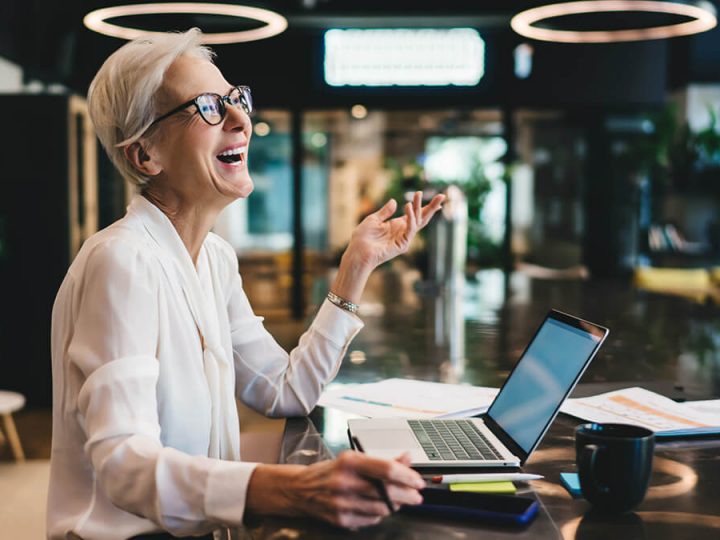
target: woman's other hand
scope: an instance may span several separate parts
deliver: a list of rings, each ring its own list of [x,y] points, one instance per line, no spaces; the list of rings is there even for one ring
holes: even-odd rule
[[[426,205],[422,207],[422,192],[418,191],[414,193],[412,201],[406,203],[403,216],[389,219],[395,212],[397,204],[394,199],[389,200],[382,208],[366,217],[356,228],[353,233],[346,254],[356,263],[367,267],[371,270],[402,253],[406,252],[417,232],[426,226],[436,212],[440,209],[445,196],[437,195]]]
[[[413,195],[413,200],[405,205],[403,216],[390,219],[395,212],[397,203],[391,199],[381,209],[366,217],[355,229],[347,249],[343,255],[336,278],[330,290],[337,295],[354,303],[359,303],[369,275],[376,267],[402,253],[406,252],[417,232],[428,224],[433,215],[440,209],[445,198],[442,194],[436,196],[426,205],[422,207],[422,192],[418,191]]]
[[[389,498],[396,511],[400,506],[418,504],[423,501],[418,489],[425,487],[425,482],[417,472],[409,468],[410,458],[406,453],[393,461],[378,459],[353,451],[347,451],[340,454],[338,459],[320,462],[309,466],[274,466],[260,465],[254,472],[248,489],[247,506],[250,511],[262,514],[303,515],[321,519],[338,526],[353,528],[374,525],[391,513],[370,479],[378,480],[384,483]]]

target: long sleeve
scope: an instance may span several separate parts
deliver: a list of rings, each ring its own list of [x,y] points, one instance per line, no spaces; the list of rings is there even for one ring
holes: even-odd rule
[[[148,255],[130,244],[113,241],[98,245],[89,256],[76,312],[77,318],[67,354],[72,369],[80,370],[82,383],[77,398],[78,420],[86,436],[84,448],[92,462],[99,497],[107,498],[113,505],[125,511],[145,518],[176,535],[200,534],[223,525],[241,525],[246,491],[254,464],[221,461],[163,446],[159,415],[160,403],[157,389],[160,369],[157,355],[159,329],[163,322],[158,298],[167,292],[157,285],[160,278],[157,266],[148,261]],[[95,537],[101,538],[108,534],[106,527],[96,519],[99,528]],[[92,523],[85,523],[84,530],[93,534]]]
[[[334,378],[351,341],[364,325],[359,318],[325,301],[320,308],[312,324],[299,340],[299,345],[289,353],[282,349],[264,327],[261,318],[254,315],[242,287],[240,276],[236,274],[232,284],[228,308],[230,319],[236,376],[237,395],[247,405],[268,416],[295,416],[306,415],[315,405],[325,385]]]

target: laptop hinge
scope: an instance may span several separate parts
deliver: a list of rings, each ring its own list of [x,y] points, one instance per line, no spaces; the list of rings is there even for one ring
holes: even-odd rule
[[[523,465],[528,457],[528,453],[521,448],[514,440],[511,436],[506,433],[489,415],[483,413],[480,417],[488,428],[500,441],[507,449],[520,459],[520,464]]]

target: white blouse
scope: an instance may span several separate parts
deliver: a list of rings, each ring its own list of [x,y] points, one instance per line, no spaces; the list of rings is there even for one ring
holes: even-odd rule
[[[87,240],[71,266],[57,296],[52,317],[53,439],[47,518],[48,539],[116,540],[163,529],[180,536],[203,534],[221,526],[241,526],[247,487],[255,464],[239,461],[239,429],[234,397],[262,413],[274,416],[305,415],[313,408],[325,384],[335,376],[350,341],[363,326],[358,318],[326,301],[296,348],[288,355],[264,328],[261,317],[255,316],[244,293],[234,250],[216,234],[208,234],[195,266],[173,225],[159,209],[141,196],[135,196],[124,218]]]

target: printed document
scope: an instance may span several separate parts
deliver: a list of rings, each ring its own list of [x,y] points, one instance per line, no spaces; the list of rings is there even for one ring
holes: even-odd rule
[[[638,387],[634,387],[578,399],[568,399],[562,407],[561,412],[592,422],[605,423],[622,423],[642,426],[655,432],[657,436],[683,436],[720,433],[720,416],[716,414],[717,408],[712,406],[712,402],[696,402],[702,406],[692,407],[693,402],[679,403],[654,392]]]
[[[712,415],[720,421],[720,399],[713,400],[689,401],[678,404],[686,409],[693,409],[706,414]]]
[[[395,417],[418,418],[458,418],[471,416],[485,412],[498,392],[496,388],[451,384],[396,378],[393,378],[374,383],[347,385],[329,385],[320,398],[318,404],[324,407],[329,407],[371,418],[388,418]]]

